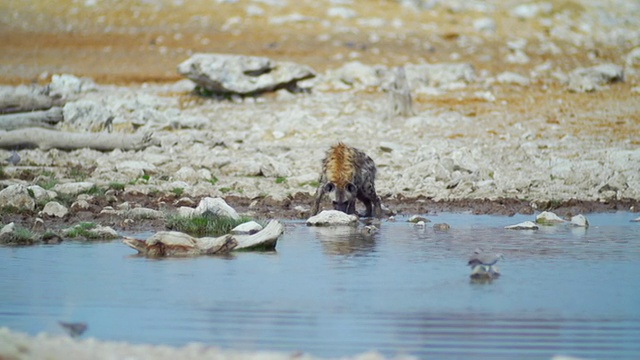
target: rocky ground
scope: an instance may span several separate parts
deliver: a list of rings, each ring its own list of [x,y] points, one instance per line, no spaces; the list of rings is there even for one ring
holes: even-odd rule
[[[388,210],[403,214],[461,211],[507,215],[553,209],[560,215],[617,210],[640,210],[640,29],[640,3],[620,0],[480,1],[361,0],[327,1],[255,0],[179,1],[6,1],[0,3],[0,78],[3,94],[24,91],[42,91],[62,102],[64,121],[55,126],[61,131],[83,133],[152,134],[153,145],[140,150],[70,150],[24,148],[0,150],[0,159],[6,159],[16,149],[21,161],[1,164],[0,190],[20,184],[30,200],[3,207],[0,224],[14,222],[30,229],[39,216],[47,228],[54,229],[92,220],[121,232],[164,228],[163,216],[132,216],[131,209],[148,208],[166,214],[182,206],[194,207],[203,196],[221,196],[240,212],[263,218],[307,218],[325,149],[340,140],[366,151],[378,164],[377,188]],[[302,83],[312,91],[295,95],[283,90],[259,96],[221,100],[194,95],[194,83],[177,74],[177,65],[198,51],[263,56],[280,61],[291,61],[314,68],[318,76]],[[389,116],[388,83],[397,66],[404,66],[410,81],[414,116]],[[42,210],[49,201],[57,201],[69,212],[61,217]],[[0,195],[5,206],[13,198]]]

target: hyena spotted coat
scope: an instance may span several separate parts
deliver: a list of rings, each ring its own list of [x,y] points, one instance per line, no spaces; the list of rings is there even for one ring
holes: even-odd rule
[[[343,143],[339,143],[329,148],[323,161],[322,172],[319,186],[312,209],[312,215],[318,214],[323,195],[328,194],[333,204],[334,209],[350,214],[356,214],[355,205],[356,199],[360,200],[366,207],[365,217],[381,217],[382,213],[380,201],[375,189],[376,166],[373,160],[363,152],[355,148],[348,146]]]

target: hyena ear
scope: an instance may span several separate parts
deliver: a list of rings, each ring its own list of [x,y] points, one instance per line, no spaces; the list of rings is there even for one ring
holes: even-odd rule
[[[353,193],[355,193],[357,190],[356,186],[352,183],[348,183],[345,188],[348,192]]]
[[[324,185],[323,190],[325,193],[329,193],[335,190],[335,184],[331,182],[328,182]]]

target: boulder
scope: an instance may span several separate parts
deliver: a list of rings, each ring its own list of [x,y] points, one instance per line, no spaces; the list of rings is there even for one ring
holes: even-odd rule
[[[469,83],[473,82],[475,78],[475,71],[472,65],[467,63],[440,63],[436,64],[409,64],[405,66],[406,75],[412,88],[421,86],[436,87],[446,89],[452,89],[464,87]]]
[[[309,226],[352,226],[356,225],[358,221],[358,217],[355,215],[350,215],[340,211],[334,210],[325,210],[320,213],[316,215],[309,218],[306,223]]]
[[[570,223],[572,226],[579,227],[589,227],[589,223],[587,219],[584,215],[580,214],[575,216],[574,216],[571,218]]]
[[[218,197],[216,198],[206,197],[201,200],[199,204],[196,208],[193,213],[194,216],[202,215],[206,213],[210,213],[217,216],[228,217],[236,220],[241,219],[237,212],[224,201],[224,199]]]
[[[536,216],[536,223],[543,225],[553,225],[563,223],[566,221],[559,217],[555,214],[556,213],[545,211]]]
[[[34,198],[30,194],[28,189],[25,185],[19,184],[14,184],[0,191],[0,207],[13,207],[22,210],[34,210],[35,206],[35,202]]]
[[[178,67],[178,72],[196,83],[201,93],[209,93],[215,95],[252,95],[270,91],[274,91],[284,88],[294,92],[298,90],[297,82],[315,77],[315,72],[309,67],[289,62],[281,62],[262,57],[225,54],[205,53],[198,53],[182,63]]]
[[[95,186],[95,184],[91,182],[74,182],[68,183],[57,184],[52,188],[55,192],[64,194],[69,195],[76,195],[89,190]]]
[[[620,66],[613,64],[603,64],[587,68],[577,68],[569,74],[568,85],[568,90],[574,92],[592,92],[600,89],[604,85],[624,80],[624,69]]]
[[[53,201],[51,201],[46,204],[41,212],[42,215],[44,215],[61,218],[68,214],[68,209],[64,206],[57,202]]]
[[[534,223],[530,221],[526,221],[513,225],[505,226],[505,229],[514,230],[536,230],[540,227]]]

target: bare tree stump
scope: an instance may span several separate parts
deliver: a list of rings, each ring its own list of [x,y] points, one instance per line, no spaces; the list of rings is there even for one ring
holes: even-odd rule
[[[12,130],[20,128],[33,127],[40,127],[51,128],[56,124],[63,121],[63,109],[60,107],[53,107],[48,110],[42,111],[25,112],[19,113],[0,115],[0,130]]]
[[[23,148],[39,148],[45,150],[53,148],[64,150],[70,150],[82,148],[88,148],[100,151],[108,151],[116,149],[129,150],[139,150],[155,144],[152,133],[136,134],[110,133],[103,132],[97,133],[77,133],[63,132],[40,128],[27,128],[11,131],[0,131],[0,148],[8,149]]]
[[[411,89],[405,73],[404,67],[397,67],[396,74],[394,81],[388,90],[389,96],[389,105],[387,114],[387,118],[391,119],[397,116],[401,116],[405,117],[414,115],[412,104]]]

